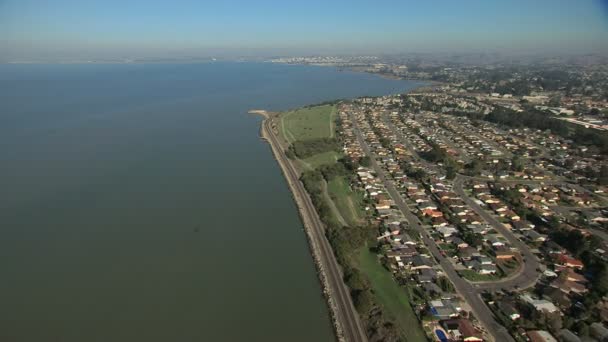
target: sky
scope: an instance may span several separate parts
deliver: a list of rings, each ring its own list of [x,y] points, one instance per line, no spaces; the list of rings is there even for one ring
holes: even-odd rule
[[[519,0],[505,1],[483,0],[385,0],[367,1],[351,0],[263,1],[245,0],[199,1],[191,0],[0,0],[0,60],[30,60],[96,58],[148,58],[235,55],[375,54],[413,52],[514,51],[558,51],[589,53],[608,51],[608,0]]]

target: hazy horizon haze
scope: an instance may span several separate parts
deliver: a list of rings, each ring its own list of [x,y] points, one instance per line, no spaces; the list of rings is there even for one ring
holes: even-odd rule
[[[413,1],[340,1],[324,2],[316,0],[297,4],[269,0],[252,2],[239,0],[216,2],[184,0],[172,1],[83,1],[59,0],[52,2],[4,0],[0,5],[0,61],[52,61],[81,59],[176,58],[191,56],[251,56],[321,54],[369,54],[415,52],[511,51],[605,53],[608,49],[605,37],[608,30],[608,1],[495,1],[438,1],[421,3]]]

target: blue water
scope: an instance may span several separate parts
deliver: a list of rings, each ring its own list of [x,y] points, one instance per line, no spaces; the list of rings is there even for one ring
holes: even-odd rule
[[[202,64],[56,65],[0,65],[0,320],[0,340],[5,341],[328,341],[334,339],[328,315],[296,209],[268,146],[258,138],[260,118],[246,113],[253,108],[280,110],[338,98],[394,93],[412,88],[415,83],[385,79],[368,74],[336,71],[330,68],[254,63],[212,63]]]

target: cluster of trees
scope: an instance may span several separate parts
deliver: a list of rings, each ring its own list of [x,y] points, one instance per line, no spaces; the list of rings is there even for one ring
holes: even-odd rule
[[[427,152],[423,152],[419,153],[420,156],[426,160],[433,163],[442,162],[447,158],[447,156],[446,152],[434,144],[431,144],[432,149],[431,150]]]
[[[425,152],[421,152],[419,155],[426,160],[433,163],[443,163],[444,167],[446,171],[446,177],[449,179],[454,179],[457,174],[460,170],[461,166],[441,148],[435,144],[431,143],[432,150]]]
[[[468,244],[473,247],[478,247],[483,246],[484,242],[484,238],[481,234],[475,233],[467,229],[459,229],[462,233],[462,239]]]
[[[493,91],[502,94],[510,94],[518,96],[529,95],[531,91],[531,88],[527,79],[519,79],[502,84],[497,84]]]
[[[288,157],[293,158],[294,155],[300,158],[307,158],[317,154],[326,152],[339,150],[341,146],[338,140],[334,138],[319,138],[315,139],[298,141],[293,142],[289,147],[287,153]]]
[[[566,138],[571,139],[578,144],[590,146],[597,146],[602,153],[608,153],[608,134],[578,125],[574,125],[557,119],[535,110],[529,110],[525,112],[516,112],[512,110],[504,108],[497,108],[489,114],[484,117],[485,120],[495,123],[513,127],[526,127],[544,130],[550,130],[554,133]]]
[[[498,107],[483,118],[486,120],[495,123],[513,127],[526,127],[544,130],[549,129],[556,134],[565,135],[569,134],[569,129],[565,123],[556,119],[552,118],[546,114],[534,110],[530,110],[525,112],[517,112],[513,110],[501,107]]]
[[[453,285],[449,279],[447,277],[443,276],[439,276],[436,281],[438,285],[442,290],[443,291],[449,293],[455,293],[455,289]]]
[[[540,217],[536,212],[529,208],[524,205],[521,201],[523,195],[515,189],[501,189],[495,186],[491,191],[492,194],[502,199],[513,208],[513,209],[520,217],[524,219],[532,222],[536,224],[544,224]]]

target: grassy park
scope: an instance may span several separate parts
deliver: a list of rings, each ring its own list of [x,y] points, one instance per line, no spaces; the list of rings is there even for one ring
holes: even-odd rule
[[[334,137],[334,122],[336,114],[336,107],[332,105],[324,105],[320,106],[302,108],[284,113],[281,117],[280,125],[282,133],[289,144],[295,141],[304,141],[319,138]]]

